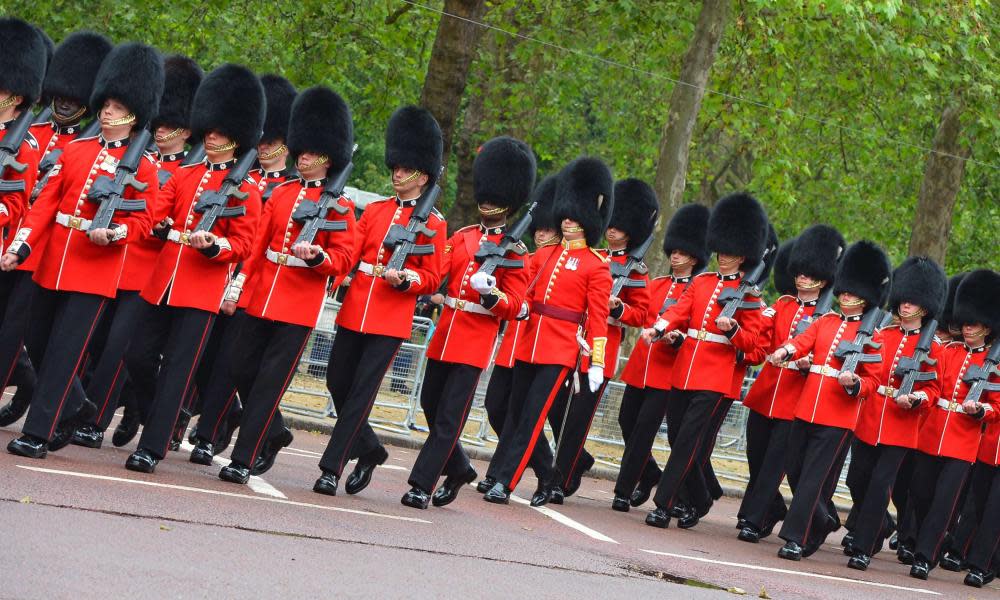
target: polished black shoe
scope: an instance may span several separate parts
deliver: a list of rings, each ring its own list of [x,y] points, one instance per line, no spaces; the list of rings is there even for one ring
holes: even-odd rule
[[[630,504],[628,499],[621,496],[616,495],[613,499],[611,506],[612,510],[619,512],[629,512],[630,508]]]
[[[72,434],[70,442],[75,445],[96,449],[98,449],[102,446],[104,434],[100,429],[93,425],[83,425],[75,430]]]
[[[964,582],[965,585],[978,588],[982,588],[988,582],[987,578],[987,574],[974,567],[973,566],[965,577]]]
[[[687,515],[690,509],[684,504],[679,502],[670,509],[669,513],[671,517],[675,519],[679,519]]]
[[[484,494],[484,500],[491,503],[498,504],[508,504],[511,491],[505,487],[502,483],[498,482]]]
[[[871,557],[863,552],[856,550],[849,560],[847,564],[849,568],[861,571],[865,571],[868,569],[871,559]]]
[[[921,559],[914,559],[914,560],[909,573],[911,577],[923,580],[927,580],[930,572],[930,565],[925,561]]]
[[[236,462],[232,462],[221,469],[218,476],[222,480],[233,483],[240,484],[246,484],[251,476],[250,467]]]
[[[192,463],[208,466],[212,465],[214,453],[212,444],[203,440],[198,439],[197,445],[192,450],[189,459]]]
[[[486,476],[477,484],[476,489],[478,493],[484,494],[490,490],[496,483],[496,479],[490,476]]]
[[[235,431],[239,424],[242,414],[242,407],[237,407],[230,410],[223,423],[222,430],[218,432],[216,445],[218,454],[225,451],[231,443]]]
[[[539,483],[539,484],[532,496],[529,504],[534,507],[539,507],[549,503],[551,499],[551,489],[543,483]]]
[[[638,507],[645,503],[650,497],[653,486],[640,482],[638,486],[629,499],[631,506]]]
[[[457,477],[448,476],[442,484],[435,491],[430,502],[436,507],[442,507],[447,505],[454,501],[458,493],[464,486],[473,482],[478,476],[475,470],[470,469],[465,475]]]
[[[853,532],[848,532],[850,533],[845,534],[842,539],[840,545],[845,548],[849,547],[853,541]]]
[[[658,507],[648,513],[645,519],[645,523],[650,526],[664,529],[669,527],[671,517],[666,509]]]
[[[313,488],[313,492],[336,497],[338,488],[339,481],[337,476],[330,472],[324,472],[322,476],[315,481]]]
[[[755,526],[748,524],[742,528],[737,536],[739,540],[751,543],[758,543],[761,538],[761,533]]]
[[[126,408],[123,417],[114,430],[112,437],[112,444],[116,447],[121,447],[129,443],[137,435],[140,425],[140,420],[138,414],[132,414],[136,411]]]
[[[570,495],[564,491],[562,487],[558,485],[553,485],[549,490],[550,503],[558,505],[563,505],[565,497]]]
[[[709,509],[698,509],[690,507],[683,516],[677,519],[677,527],[683,529],[688,529],[692,528],[698,524],[701,518],[707,515]]]
[[[130,455],[125,464],[126,469],[146,473],[153,473],[159,460],[146,450],[141,448]]]
[[[380,447],[369,457],[360,458],[351,474],[348,477],[344,488],[346,493],[353,495],[362,491],[370,484],[372,475],[376,467],[384,463],[388,459],[388,454],[385,449]]]
[[[893,533],[889,539],[888,544],[890,550],[898,550],[898,531]]]
[[[15,402],[19,397],[15,394],[14,400],[0,408],[0,426],[4,427],[13,424],[22,418],[26,412],[30,404],[30,397],[25,402]]]
[[[401,501],[402,504],[409,507],[419,509],[427,509],[430,499],[430,494],[416,487],[412,487],[409,491],[402,496]]]
[[[7,448],[9,453],[28,458],[39,459],[45,458],[47,454],[47,443],[45,440],[28,435],[23,435],[19,438],[13,439],[8,443]]]
[[[901,544],[897,549],[897,558],[900,563],[905,564],[913,564],[914,560],[914,554],[912,550],[906,546]]]
[[[797,542],[788,541],[777,553],[778,557],[786,560],[799,561],[803,558],[803,548]]]
[[[962,571],[962,561],[951,552],[947,552],[941,557],[939,564],[941,568],[953,572],[958,572]]]
[[[264,474],[272,468],[280,450],[290,445],[295,438],[289,429],[285,428],[282,433],[267,442],[255,461],[251,469],[251,473],[258,476]]]
[[[565,488],[559,487],[563,493],[564,497],[569,497],[575,494],[579,489],[582,483],[583,472],[579,472],[574,474],[569,480]]]
[[[72,437],[73,429],[60,424],[56,429],[48,445],[48,450],[52,452],[56,452],[68,446]]]

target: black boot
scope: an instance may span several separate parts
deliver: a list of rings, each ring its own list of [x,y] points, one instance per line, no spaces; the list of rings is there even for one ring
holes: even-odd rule
[[[849,568],[862,571],[866,571],[870,563],[871,557],[862,551],[856,549],[847,564]]]
[[[192,463],[208,466],[212,464],[215,452],[212,444],[199,438],[195,447],[191,452],[189,459]]]
[[[615,495],[612,502],[611,506],[612,510],[619,512],[629,512],[630,508],[630,504],[628,499],[619,495]]]
[[[137,435],[140,425],[140,418],[137,409],[130,409],[127,405],[124,410],[124,415],[114,430],[112,438],[112,442],[115,447],[121,447],[129,443]]]
[[[230,410],[223,421],[222,431],[218,432],[217,441],[217,453],[222,452],[230,445],[235,430],[239,425],[242,414],[242,405],[237,405]]]
[[[28,458],[39,459],[45,458],[47,454],[47,441],[30,435],[23,435],[19,438],[13,439],[8,443],[7,448],[9,453]]]
[[[13,397],[11,402],[0,408],[0,427],[4,427],[13,424],[22,418],[26,412],[30,404],[31,395],[25,391],[23,394],[21,388],[18,388]]]
[[[100,448],[103,442],[104,432],[94,425],[83,425],[75,430],[71,437],[70,442],[75,445],[96,449]]]
[[[356,494],[362,491],[370,484],[371,478],[375,468],[385,462],[388,457],[387,451],[382,447],[378,447],[372,452],[368,456],[359,458],[355,468],[346,481],[345,490],[348,494]]]
[[[778,557],[786,560],[799,561],[803,558],[803,549],[801,545],[792,541],[788,541],[777,553]]]
[[[629,500],[631,506],[638,507],[645,503],[649,499],[652,490],[655,485],[640,481],[640,482],[636,489],[632,494]]]
[[[972,567],[964,579],[964,584],[971,587],[982,588],[987,582],[987,574],[979,569]]]
[[[758,528],[748,523],[739,531],[738,539],[745,542],[754,543],[758,543],[761,538],[761,533]]]
[[[476,485],[476,489],[478,493],[484,494],[490,490],[496,483],[496,479],[488,475]]]
[[[315,482],[313,489],[314,492],[331,496],[336,496],[339,483],[338,477],[334,474],[332,472],[324,471],[322,476]]]
[[[485,501],[496,504],[508,504],[511,490],[507,489],[502,483],[497,482],[488,490],[484,496]]]
[[[402,496],[401,501],[402,504],[409,507],[419,509],[427,509],[430,499],[430,494],[423,490],[415,486]]]
[[[447,505],[454,501],[460,489],[466,485],[474,481],[478,475],[475,470],[471,469],[463,476],[456,477],[448,476],[442,484],[435,491],[431,500],[432,504],[437,507],[442,507]]]
[[[962,569],[962,560],[953,553],[951,552],[946,552],[940,560],[939,566],[946,570],[954,572],[960,572]]]
[[[663,529],[668,528],[671,517],[667,510],[659,507],[657,507],[646,515],[645,522],[647,525]]]
[[[558,485],[552,485],[549,490],[549,501],[553,504],[560,505],[564,504],[564,500],[567,495],[564,491],[562,487]]]
[[[272,468],[280,450],[290,445],[294,439],[292,432],[288,429],[284,428],[281,434],[270,440],[265,443],[264,447],[254,462],[251,472],[254,475],[262,475]]]
[[[544,506],[544,505],[549,503],[551,499],[551,490],[547,485],[540,481],[530,501],[530,505],[534,507]]]
[[[129,470],[146,473],[153,473],[159,460],[146,450],[141,448],[130,455],[124,466]]]
[[[910,576],[922,580],[927,580],[929,575],[930,567],[928,562],[920,558],[915,558],[910,570]]]
[[[222,468],[219,473],[219,478],[225,481],[238,484],[246,484],[249,480],[251,474],[248,466],[235,462],[231,462],[230,464]]]

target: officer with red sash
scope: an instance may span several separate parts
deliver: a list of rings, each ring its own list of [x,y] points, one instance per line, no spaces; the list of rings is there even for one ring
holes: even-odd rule
[[[414,106],[406,106],[397,110],[390,119],[386,135],[385,163],[391,172],[395,197],[368,203],[358,223],[358,232],[352,262],[357,264],[356,272],[337,317],[337,330],[327,370],[327,385],[339,416],[319,465],[323,473],[314,484],[313,491],[336,496],[340,479],[349,460],[359,458],[356,467],[346,481],[345,491],[351,495],[362,491],[370,482],[374,469],[389,457],[367,422],[383,378],[403,342],[410,337],[417,296],[437,292],[441,281],[441,266],[446,238],[446,221],[435,209],[428,216],[425,226],[434,236],[422,232],[416,235],[416,244],[433,246],[432,253],[408,256],[403,269],[386,269],[395,249],[383,243],[394,224],[406,228],[422,193],[435,185],[441,166],[443,142],[440,127],[428,110]]]
[[[625,443],[625,447],[611,508],[626,513],[630,506],[639,506],[645,502],[663,474],[650,452],[666,415],[673,367],[678,349],[662,340],[651,344],[636,343],[620,379],[626,384],[618,419]],[[693,276],[704,270],[709,258],[704,239],[711,211],[702,204],[687,204],[678,209],[667,226],[663,249],[670,261],[670,275],[655,278],[650,281],[650,297],[643,326],[652,327],[659,315],[678,301]],[[676,429],[677,424],[668,424]]]
[[[857,514],[856,521],[849,520],[850,540],[846,546],[852,556],[848,563],[849,568],[866,570],[873,554],[880,550],[884,541],[895,527],[886,518],[891,489],[903,460],[917,444],[918,431],[932,400],[939,397],[936,363],[940,358],[943,346],[933,341],[927,350],[929,361],[917,366],[932,379],[917,380],[910,392],[904,394],[899,389],[903,379],[898,370],[900,365],[913,358],[924,328],[933,326],[931,322],[942,310],[947,292],[947,278],[942,268],[930,258],[912,257],[904,261],[893,273],[888,306],[899,319],[899,324],[882,328],[881,364],[877,390],[867,389],[862,392],[865,398],[856,428],[847,480]]]
[[[88,342],[105,307],[116,294],[127,244],[149,234],[152,224],[149,209],[156,204],[157,190],[154,160],[148,156],[140,159],[135,178],[147,187],[142,192],[127,186],[123,197],[145,202],[142,210],[115,212],[109,228],[91,228],[91,220],[98,212],[99,202],[88,199],[88,194],[98,177],[114,178],[119,159],[125,155],[133,129],[143,127],[155,113],[163,87],[163,60],[154,48],[129,42],[110,51],[97,75],[90,106],[101,120],[102,135],[92,138],[80,138],[68,145],[49,174],[49,180],[0,263],[3,270],[10,271],[37,249],[43,253],[33,278],[40,287],[32,304],[32,326],[38,328],[40,338],[48,339],[39,371],[38,384],[22,431],[24,435],[8,444],[8,451],[27,457],[44,458],[65,408],[72,415],[74,406],[67,407],[67,400]],[[39,240],[46,240],[44,249],[37,247]]]
[[[444,506],[452,502],[462,486],[475,480],[477,476],[459,441],[469,413],[480,375],[489,362],[501,320],[514,320],[519,313],[528,279],[527,266],[495,269],[493,276],[479,271],[480,263],[475,257],[484,243],[500,244],[506,234],[508,216],[516,212],[531,193],[536,171],[534,156],[528,144],[506,136],[489,140],[480,148],[473,165],[474,192],[482,223],[460,229],[446,243],[442,263],[442,277],[448,279],[444,308],[427,349],[427,361],[421,389],[421,404],[429,426],[429,434],[416,459],[408,480],[412,488],[400,499],[404,505],[425,510],[433,492],[434,506]],[[509,251],[505,256],[509,261],[527,259],[527,248],[518,240],[521,255]],[[445,482],[433,491],[441,474],[446,475]]]

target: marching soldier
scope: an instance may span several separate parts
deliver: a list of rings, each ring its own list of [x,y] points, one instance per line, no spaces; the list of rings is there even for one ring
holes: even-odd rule
[[[797,561],[814,553],[837,524],[837,518],[828,510],[833,488],[828,482],[836,480],[842,467],[863,400],[862,391],[877,386],[878,362],[859,362],[858,372],[841,371],[846,357],[837,355],[841,342],[854,342],[866,312],[876,310],[885,301],[892,269],[883,250],[872,242],[860,241],[849,247],[838,265],[833,291],[839,302],[841,313],[827,313],[810,325],[806,331],[788,341],[769,356],[769,361],[776,366],[813,354],[812,364],[794,413],[795,418],[788,436],[786,466],[788,478],[793,490],[793,498],[779,535],[787,543],[779,550],[778,557]],[[871,339],[877,344],[880,335],[875,330]]]
[[[779,488],[785,473],[785,460],[788,450],[788,437],[792,427],[796,406],[806,381],[803,370],[808,370],[811,361],[806,357],[776,365],[765,363],[743,402],[750,411],[746,423],[747,455],[750,477],[738,514],[739,540],[755,543],[770,534],[775,524],[785,516],[787,509]],[[836,229],[827,225],[814,225],[803,232],[788,249],[787,263],[784,268],[775,267],[776,286],[784,272],[790,277],[791,293],[781,296],[764,314],[764,324],[757,348],[746,356],[749,364],[757,364],[791,339],[802,321],[812,319],[821,293],[834,284],[835,271],[838,261],[846,248],[846,241]]]
[[[204,76],[203,71],[195,61],[183,55],[176,54],[165,57],[165,90],[161,101],[159,114],[154,118],[150,125],[158,151],[159,177],[161,188],[175,174],[188,155],[187,145],[191,138],[191,107],[196,91]]]
[[[258,145],[258,159],[260,167],[253,173],[261,187],[262,200],[266,202],[270,197],[275,187],[285,182],[296,178],[295,168],[288,164],[289,148],[286,144],[291,109],[297,93],[295,88],[286,78],[272,74],[264,74],[261,78],[267,101],[267,112],[262,136]]]
[[[904,542],[913,545],[914,558],[910,571],[912,577],[925,580],[940,557],[945,535],[952,521],[964,483],[980,447],[984,426],[997,420],[996,393],[987,391],[978,399],[968,399],[970,384],[965,380],[972,367],[982,367],[994,341],[994,328],[1000,325],[996,303],[1000,290],[1000,275],[986,269],[970,272],[959,285],[955,297],[953,323],[961,325],[963,342],[953,342],[944,349],[938,368],[941,397],[931,401],[928,414],[920,426],[910,496],[915,515],[916,538]],[[987,374],[988,381],[993,384],[1000,380],[995,371]],[[985,554],[988,558],[994,553],[988,549]],[[976,562],[983,563],[982,554]]]
[[[652,344],[636,343],[620,379],[626,384],[618,419],[626,443],[611,508],[620,512],[627,512],[630,506],[639,506],[646,502],[663,473],[650,452],[666,415],[673,367],[678,351],[673,345],[660,341]],[[702,204],[689,204],[681,207],[674,215],[667,226],[663,248],[670,261],[670,275],[650,280],[650,297],[643,327],[651,327],[662,312],[677,302],[693,276],[703,271],[709,260],[704,240],[711,211]],[[676,430],[677,423],[667,423]]]
[[[126,153],[133,130],[143,127],[155,113],[163,87],[163,60],[154,48],[129,42],[112,49],[99,70],[90,104],[101,120],[101,136],[79,139],[68,145],[49,175],[49,180],[0,264],[8,272],[38,249],[43,253],[33,278],[40,287],[32,304],[32,323],[48,341],[40,367],[38,384],[20,437],[7,445],[10,452],[32,458],[44,458],[64,410],[71,411],[66,401],[89,340],[104,308],[116,293],[127,244],[149,234],[152,224],[148,207],[155,205],[157,194],[155,162],[148,156],[140,158],[135,178],[147,187],[141,193],[127,186],[123,197],[145,201],[143,210],[116,212],[110,227],[90,229],[99,204],[87,196],[98,177],[114,178],[118,162]],[[44,250],[36,245],[47,233],[48,237]]]
[[[206,162],[180,168],[163,189],[168,216],[157,228],[168,229],[165,244],[140,295],[145,302],[141,311],[142,333],[133,338],[125,363],[140,399],[153,398],[136,450],[124,464],[130,470],[151,473],[166,455],[177,420],[223,298],[234,265],[250,255],[261,208],[257,183],[243,173],[231,173],[242,156],[255,148],[264,116],[264,95],[258,77],[241,65],[226,64],[206,75],[193,99],[191,125],[193,138],[204,140]],[[223,207],[199,206],[206,192],[220,191],[228,177],[237,176],[243,200],[235,196],[222,198]],[[224,207],[244,211],[232,216],[213,212]],[[151,371],[157,355],[163,356],[159,374]],[[206,229],[201,220],[217,213],[216,221]]]
[[[416,235],[416,244],[432,246],[432,253],[407,257],[405,269],[385,268],[395,250],[384,243],[393,226],[406,227],[423,192],[431,190],[440,174],[443,143],[440,127],[428,110],[408,105],[397,110],[390,119],[386,135],[385,163],[391,172],[395,197],[368,204],[358,223],[358,239],[352,260],[358,267],[337,317],[337,330],[327,370],[327,385],[339,416],[320,463],[323,473],[315,483],[313,491],[335,496],[347,461],[357,456],[358,463],[345,484],[346,493],[355,494],[367,487],[375,468],[387,460],[388,454],[367,422],[383,378],[401,345],[410,336],[417,295],[434,293],[440,285],[441,264],[446,235],[446,221],[435,209],[429,213],[425,226],[432,235],[422,232]]]
[[[500,244],[507,234],[507,218],[521,207],[531,192],[536,170],[534,155],[526,143],[508,137],[499,137],[488,141],[480,148],[473,165],[474,191],[480,216],[480,224],[462,228],[451,237],[445,247],[441,275],[449,280],[443,311],[428,347],[426,368],[421,389],[421,405],[429,426],[429,434],[416,459],[408,480],[412,487],[400,500],[405,506],[426,509],[432,492],[434,506],[445,506],[454,500],[462,486],[475,480],[477,476],[459,441],[469,413],[480,375],[489,362],[501,320],[514,320],[519,313],[528,279],[527,267],[498,267],[493,275],[478,271],[480,263],[475,257],[484,243]],[[504,258],[519,261],[519,254],[509,250]],[[446,476],[444,483],[434,490],[441,473]],[[527,256],[527,248],[517,240],[522,256]]]
[[[666,309],[651,328],[643,330],[642,337],[646,343],[653,343],[665,335],[669,343],[674,343],[687,333],[674,363],[669,402],[683,406],[674,419],[678,429],[654,498],[656,508],[646,516],[646,525],[668,528],[672,512],[683,488],[691,493],[691,510],[679,518],[678,525],[684,528],[694,526],[712,504],[700,467],[696,464],[700,448],[710,434],[711,416],[722,406],[724,396],[730,392],[737,367],[737,351],[750,352],[755,347],[761,320],[759,308],[744,309],[731,319],[720,316],[722,306],[716,301],[725,288],[739,288],[742,275],[763,260],[769,233],[767,215],[758,201],[750,195],[741,193],[725,197],[716,206],[709,220],[706,238],[707,249],[718,254],[719,271],[702,273],[693,279],[677,303]],[[732,300],[742,302],[744,298]]]
[[[892,486],[904,458],[916,447],[920,423],[926,415],[931,401],[940,396],[935,364],[940,358],[942,346],[934,341],[925,351],[932,362],[919,365],[919,369],[930,373],[933,379],[916,383],[911,391],[904,394],[899,389],[903,378],[896,372],[902,360],[913,357],[921,337],[922,329],[941,312],[947,293],[947,278],[942,268],[929,258],[913,257],[903,262],[893,273],[888,306],[899,319],[899,324],[882,328],[882,359],[877,389],[863,390],[864,401],[855,431],[847,482],[857,514],[847,549],[852,555],[848,567],[866,571],[872,557],[881,547],[893,528],[887,520],[887,510]],[[905,513],[905,507],[899,507],[900,514]]]
[[[517,349],[509,407],[505,425],[487,473],[496,483],[483,496],[487,502],[506,504],[530,461],[539,478],[539,488],[532,499],[532,505],[543,505],[549,501],[548,487],[556,482],[551,452],[546,444],[536,444],[547,414],[566,380],[578,366],[583,345],[590,351],[590,365],[583,383],[595,394],[603,383],[611,282],[608,260],[592,247],[600,242],[613,209],[613,179],[607,166],[597,158],[580,158],[567,165],[558,176],[553,212],[563,234],[562,244],[538,249],[534,255],[533,280],[526,293],[526,302],[521,312],[530,315],[524,335]]]

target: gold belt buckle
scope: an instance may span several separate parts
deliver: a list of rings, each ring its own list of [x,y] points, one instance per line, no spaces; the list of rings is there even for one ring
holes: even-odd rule
[[[885,396],[889,398],[895,398],[897,390],[897,389],[891,386],[885,386]]]
[[[957,409],[959,405],[959,403],[953,400],[949,402],[948,409],[951,412],[957,412]]]
[[[707,339],[708,332],[704,329],[703,329],[698,332],[697,336],[696,336],[698,340],[703,341]]]
[[[182,232],[179,237],[179,242],[184,245],[190,245],[190,232]]]
[[[458,299],[460,300],[456,300],[456,308],[461,311],[465,311],[467,301],[462,299]]]
[[[82,227],[83,219],[79,217],[73,216],[68,219],[68,224],[70,228],[82,231],[83,229]]]
[[[289,256],[288,254],[280,253],[277,257],[277,264],[282,265],[287,265],[288,260]]]
[[[382,265],[375,265],[373,268],[373,276],[376,277],[381,278],[386,268]]]

